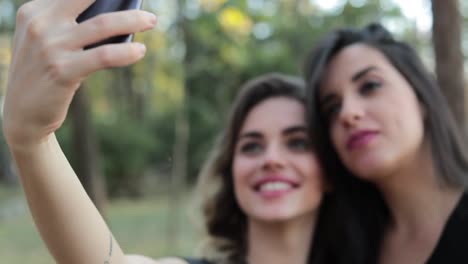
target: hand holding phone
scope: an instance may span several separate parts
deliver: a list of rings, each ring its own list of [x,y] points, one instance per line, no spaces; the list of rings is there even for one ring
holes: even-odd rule
[[[79,23],[103,13],[120,11],[134,9],[140,9],[142,5],[143,0],[96,0],[93,4],[82,13],[81,13],[77,19],[78,24]],[[113,43],[131,42],[133,35],[124,35],[122,36],[116,36],[94,44],[86,47],[85,49],[96,47],[101,45]]]
[[[101,0],[70,0],[36,1],[32,0],[22,5],[17,13],[12,56],[8,74],[7,88],[2,121],[4,136],[10,146],[21,150],[47,142],[50,135],[62,126],[73,98],[82,81],[99,70],[130,65],[142,59],[147,49],[140,43],[126,43],[119,45],[106,45],[83,51],[83,47],[90,46],[116,35],[126,35],[153,29],[156,23],[155,16],[149,12],[138,10],[108,13],[102,16],[101,23],[93,23],[94,18],[82,23],[76,23],[77,17],[82,21],[101,12],[125,8],[136,7],[141,4],[141,0],[127,2],[118,0],[105,1]],[[113,4],[114,8],[108,9],[113,6],[103,5],[104,2]],[[95,5],[86,12],[83,12],[93,4]]]

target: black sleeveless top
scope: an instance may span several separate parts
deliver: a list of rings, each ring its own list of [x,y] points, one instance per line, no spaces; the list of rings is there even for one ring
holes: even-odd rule
[[[182,258],[190,264],[215,264],[213,263],[203,259],[186,258]]]
[[[468,264],[468,193],[465,192],[458,203],[448,220],[436,247],[431,256],[426,264]]]

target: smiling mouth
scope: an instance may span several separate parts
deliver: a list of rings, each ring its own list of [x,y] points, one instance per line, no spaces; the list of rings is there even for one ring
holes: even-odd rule
[[[288,193],[293,191],[298,188],[299,188],[299,184],[291,183],[293,182],[277,181],[268,181],[260,184],[257,184],[254,188],[256,192],[257,193],[264,198],[270,199],[273,198],[278,198]]]
[[[284,182],[269,182],[262,184],[258,187],[258,191],[282,191],[287,190],[294,189],[294,187],[292,184]]]

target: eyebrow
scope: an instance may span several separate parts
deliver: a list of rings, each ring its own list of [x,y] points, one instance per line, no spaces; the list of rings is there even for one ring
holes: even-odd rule
[[[285,135],[294,133],[299,132],[305,132],[303,133],[307,132],[307,130],[305,126],[301,125],[297,125],[295,126],[289,127],[281,133]]]
[[[241,140],[243,138],[262,138],[262,134],[258,132],[252,131],[253,132],[248,132],[240,134],[240,137],[239,135],[238,140]]]
[[[301,125],[296,125],[289,127],[282,131],[282,135],[286,135],[299,132],[306,132],[307,130],[305,126]],[[245,138],[249,138],[256,139],[262,138],[263,136],[260,132],[252,131],[244,133],[243,133],[239,136],[238,140]]]
[[[355,74],[354,74],[352,78],[351,77],[352,82],[356,82],[357,81],[364,76],[369,72],[373,70],[377,70],[378,68],[374,66],[370,66],[366,68],[362,70],[361,70]]]

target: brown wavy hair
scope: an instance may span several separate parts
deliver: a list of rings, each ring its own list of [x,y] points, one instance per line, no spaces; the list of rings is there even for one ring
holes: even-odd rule
[[[275,97],[287,97],[296,100],[305,105],[305,86],[301,78],[277,73],[269,73],[251,80],[242,86],[241,91],[233,103],[227,125],[218,140],[210,156],[202,168],[197,187],[197,195],[201,195],[201,205],[204,218],[205,231],[208,238],[208,247],[211,257],[216,259],[217,263],[234,263],[238,264],[245,263],[245,258],[247,254],[247,217],[240,207],[235,196],[233,182],[232,167],[234,152],[240,131],[247,116],[254,107],[264,100]]]

